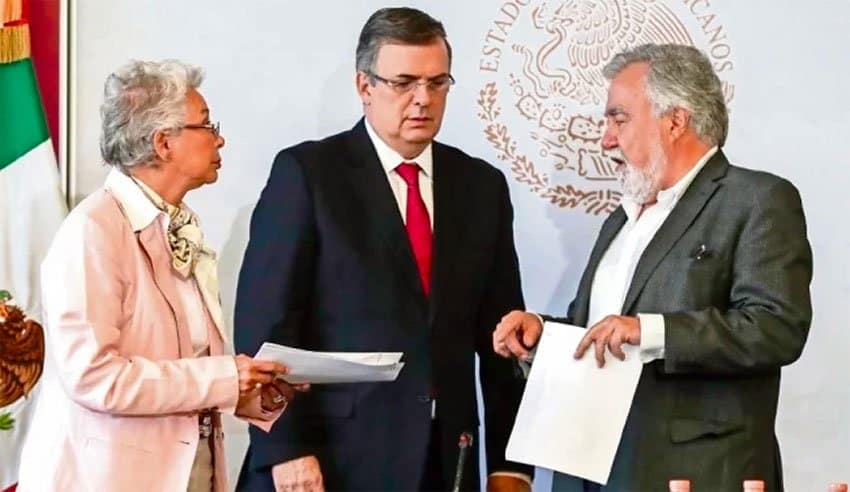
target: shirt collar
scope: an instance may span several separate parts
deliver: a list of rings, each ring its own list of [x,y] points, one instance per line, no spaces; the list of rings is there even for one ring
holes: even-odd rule
[[[193,211],[183,202],[178,208],[168,203],[158,194],[141,180],[134,179],[114,167],[107,176],[104,187],[112,192],[123,208],[134,232],[138,232],[152,223],[160,214],[164,216],[166,229],[171,220],[171,215],[181,208],[194,215]],[[158,207],[155,203],[161,204]]]
[[[690,171],[676,182],[672,187],[658,191],[656,199],[657,201],[656,206],[659,206],[669,212],[673,209],[695,178],[704,167],[712,156],[717,152],[718,147],[714,146],[705,153],[697,162]],[[627,215],[629,222],[637,220],[642,208],[642,204],[639,204],[625,197],[622,201],[622,205]]]
[[[131,178],[116,168],[113,168],[107,176],[104,187],[112,193],[122,206],[134,232],[138,232],[148,226],[161,214],[168,218],[167,214],[155,206],[136,182]]]
[[[367,120],[364,120],[367,133],[372,142],[382,166],[388,174],[403,162],[416,163],[427,177],[431,178],[433,168],[432,145],[430,142],[423,151],[417,156],[411,159],[406,159],[399,154],[388,145],[380,138]]]

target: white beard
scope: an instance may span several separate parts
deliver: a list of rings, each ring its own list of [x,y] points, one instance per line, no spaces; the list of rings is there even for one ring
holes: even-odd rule
[[[625,164],[617,167],[616,172],[621,185],[624,197],[638,204],[645,204],[653,201],[658,193],[660,177],[667,166],[667,162],[659,141],[657,139],[650,152],[648,166],[644,169],[640,169],[634,166],[621,154]]]

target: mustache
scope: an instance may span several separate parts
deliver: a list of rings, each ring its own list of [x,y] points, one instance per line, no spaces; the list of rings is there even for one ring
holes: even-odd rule
[[[604,153],[605,157],[616,164],[621,165],[628,164],[628,161],[622,153],[618,150],[613,150]]]

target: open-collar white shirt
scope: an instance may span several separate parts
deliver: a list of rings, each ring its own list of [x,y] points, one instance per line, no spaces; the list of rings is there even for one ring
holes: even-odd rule
[[[717,151],[716,145],[700,158],[694,167],[673,186],[658,192],[655,204],[645,207],[625,197],[621,203],[628,219],[601,258],[593,279],[589,307],[588,328],[600,321],[606,316],[621,314],[626,295],[630,287],[636,267],[646,248],[697,175]],[[640,357],[643,362],[664,358],[664,342],[665,328],[663,314],[638,313],[641,330]]]

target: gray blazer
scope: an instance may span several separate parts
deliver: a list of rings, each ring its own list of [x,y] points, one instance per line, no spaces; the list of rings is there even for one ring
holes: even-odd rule
[[[809,288],[812,275],[812,259],[800,197],[792,183],[771,174],[732,166],[720,151],[702,169],[641,256],[622,308],[622,314],[661,313],[665,323],[665,358],[645,364],[605,491],[666,491],[669,478],[688,478],[697,490],[740,491],[743,479],[765,479],[769,490],[783,490],[781,460],[774,430],[781,369],[801,355],[812,317]],[[586,326],[593,276],[604,253],[627,219],[622,208],[617,208],[603,224],[565,322]],[[553,490],[583,490],[582,480],[556,473]]]

